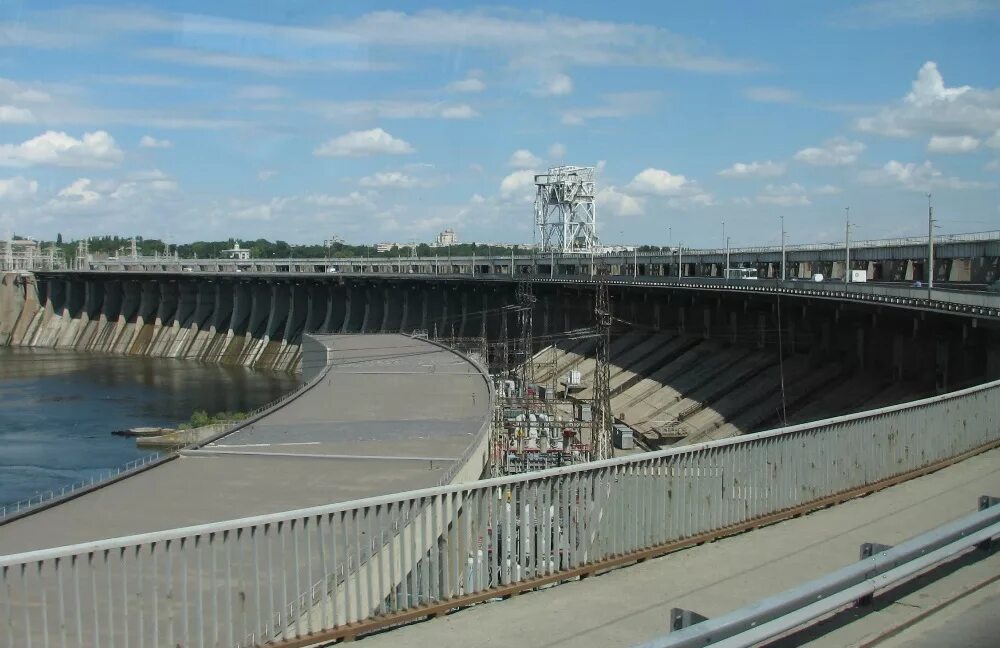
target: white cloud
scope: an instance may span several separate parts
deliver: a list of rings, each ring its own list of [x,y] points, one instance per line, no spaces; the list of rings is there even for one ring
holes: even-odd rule
[[[566,154],[566,148],[563,144],[559,143],[554,143],[549,147],[548,152],[549,157],[555,160],[562,159]]]
[[[470,198],[469,202],[473,204],[482,204],[487,200],[483,196],[475,192]]]
[[[328,71],[367,72],[393,69],[393,66],[363,58],[353,59],[319,58],[286,58],[258,56],[191,48],[176,47],[172,48],[151,48],[139,51],[138,55],[157,61],[181,65],[226,69],[277,76],[298,73],[310,73]]]
[[[287,95],[287,91],[283,88],[279,86],[263,84],[257,85],[250,85],[239,88],[235,91],[233,96],[239,99],[262,100],[268,100],[279,99]]]
[[[841,188],[833,185],[823,185],[813,189],[813,193],[819,195],[832,195],[841,193]]]
[[[622,217],[639,216],[644,213],[644,206],[641,200],[628,194],[618,190],[615,186],[610,186],[599,192],[596,198],[597,203],[602,212],[607,211],[616,216]]]
[[[850,8],[843,18],[842,22],[852,27],[879,27],[892,24],[927,24],[950,20],[966,19],[996,11],[998,7],[994,0],[870,0]]]
[[[346,121],[391,119],[469,119],[479,115],[469,104],[453,104],[431,101],[410,101],[377,99],[334,102],[316,102],[306,107],[330,120]]]
[[[683,175],[676,175],[664,170],[653,168],[647,168],[636,175],[628,185],[628,189],[641,194],[664,196],[677,196],[690,189],[692,183]]]
[[[453,82],[448,85],[448,89],[453,92],[472,93],[476,93],[481,92],[486,89],[486,85],[479,77],[469,75],[469,77],[459,80]]]
[[[18,202],[24,200],[33,196],[37,193],[38,185],[37,181],[28,179],[21,176],[15,176],[10,178],[0,179],[0,200],[7,202]]]
[[[673,174],[665,170],[653,168],[647,168],[637,174],[625,188],[634,193],[668,198],[666,203],[669,207],[679,209],[701,206],[709,206],[715,204],[713,195],[705,191],[698,183],[679,174]]]
[[[557,60],[572,65],[636,66],[670,68],[713,73],[740,72],[753,69],[754,65],[746,61],[700,53],[701,47],[697,40],[679,36],[665,29],[649,25],[588,20],[572,17],[536,12],[519,16],[508,11],[428,9],[411,14],[395,11],[376,11],[339,25],[341,32],[323,33],[320,38],[349,35],[371,46],[378,44],[389,46],[419,48],[448,48],[498,51],[509,56],[515,66],[536,66],[543,62]]]
[[[275,170],[269,169],[260,170],[257,174],[257,179],[262,182],[269,180],[277,175],[279,173]]]
[[[61,203],[75,205],[88,205],[96,202],[101,199],[101,195],[92,189],[91,190],[92,180],[88,178],[79,178],[59,191],[56,196],[55,201]]]
[[[895,105],[883,108],[874,115],[858,119],[855,123],[857,130],[893,137],[908,137],[918,135],[966,135],[972,133],[989,133],[1000,129],[1000,89],[980,89],[967,86],[947,87],[935,62],[929,61],[924,64],[912,84],[911,92]]]
[[[172,192],[178,190],[178,183],[159,170],[151,170],[129,174],[126,180],[109,192],[108,197],[114,200],[122,200],[157,194]]]
[[[478,114],[472,107],[467,104],[446,106],[441,109],[440,116],[445,119],[470,119],[478,116]]]
[[[528,150],[524,149],[517,149],[511,156],[508,162],[508,166],[523,169],[530,169],[542,166],[543,161]]]
[[[378,195],[373,192],[369,192],[365,194],[358,192],[352,192],[345,196],[340,196],[325,194],[315,194],[304,197],[304,202],[316,206],[328,208],[358,208],[368,210],[374,210],[376,207],[374,200]]]
[[[13,124],[27,124],[34,123],[36,120],[34,115],[30,110],[9,105],[0,105],[0,123]]]
[[[967,135],[959,136],[935,136],[930,137],[927,147],[927,152],[944,153],[962,153],[971,152],[977,149],[980,143],[979,139]]]
[[[807,164],[819,166],[842,166],[854,163],[866,147],[863,143],[849,140],[839,137],[828,140],[820,147],[811,147],[800,150],[794,155],[794,159]]]
[[[745,88],[745,93],[748,98],[753,101],[765,103],[792,103],[797,101],[801,98],[798,92],[785,88],[766,86],[758,86]]]
[[[985,170],[990,171],[1000,171],[1000,159],[993,159],[987,163],[984,167]]]
[[[171,141],[166,139],[158,139],[149,135],[145,135],[140,139],[139,146],[143,148],[167,149],[172,148],[173,145]]]
[[[528,202],[533,201],[535,193],[535,188],[534,179],[536,172],[530,169],[524,169],[515,171],[503,178],[500,184],[500,191],[502,198],[507,200],[518,199]]]
[[[784,206],[800,206],[812,204],[806,192],[808,191],[803,186],[797,183],[793,183],[786,185],[775,185],[767,184],[756,198],[757,203],[770,204]]]
[[[880,169],[864,171],[860,176],[861,181],[869,184],[897,186],[909,190],[924,192],[936,188],[945,188],[955,190],[991,188],[994,184],[975,181],[965,181],[953,176],[945,176],[943,172],[933,166],[930,161],[926,161],[921,164],[913,163],[904,163],[894,160],[890,160]]]
[[[80,140],[61,132],[47,130],[45,133],[20,144],[0,144],[0,166],[12,166],[19,167],[37,165],[43,165],[73,167],[106,167],[118,164],[123,159],[123,153],[117,146],[112,136],[104,131],[86,132]]]
[[[58,20],[51,20],[34,38],[58,47],[85,37],[95,41],[114,33],[151,32],[185,36],[184,40],[237,51],[275,51],[286,57],[282,62],[318,65],[325,62],[362,64],[367,61],[369,53],[397,49],[431,49],[449,51],[485,52],[494,59],[505,59],[514,67],[538,66],[554,60],[567,65],[653,67],[712,73],[734,73],[757,69],[752,62],[720,55],[696,39],[648,24],[590,20],[539,11],[514,12],[506,8],[459,10],[428,9],[412,13],[386,10],[373,11],[354,18],[320,22],[314,25],[289,25],[223,18],[194,12],[173,14],[151,9],[81,7],[52,12]]]
[[[581,125],[592,119],[621,118],[649,112],[654,108],[659,99],[660,93],[653,91],[646,91],[642,92],[632,92],[612,93],[603,95],[601,104],[593,106],[571,109],[563,113],[561,122],[565,125]]]
[[[991,148],[1000,149],[1000,130],[997,130],[990,138],[985,141],[985,145]]]
[[[393,188],[402,189],[417,187],[420,183],[417,179],[402,172],[396,171],[389,172],[379,172],[372,175],[361,178],[359,182],[360,186],[375,188]]]
[[[784,163],[773,162],[774,161],[753,161],[749,163],[735,163],[730,167],[718,172],[719,176],[730,178],[765,177],[776,177],[784,174],[786,167]]]
[[[314,155],[328,157],[359,157],[373,155],[397,155],[414,153],[413,147],[405,141],[394,137],[381,128],[362,131],[353,131],[325,142],[314,150]]]
[[[535,94],[542,96],[550,96],[554,97],[561,96],[565,96],[571,94],[573,90],[573,83],[572,78],[563,73],[557,73],[549,76],[543,80],[541,86],[536,90]]]

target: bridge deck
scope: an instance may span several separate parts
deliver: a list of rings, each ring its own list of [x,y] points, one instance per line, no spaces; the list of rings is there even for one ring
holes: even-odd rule
[[[865,497],[795,519],[576,582],[483,605],[363,639],[366,648],[407,645],[465,648],[507,645],[523,648],[544,647],[632,646],[667,634],[669,609],[680,606],[710,617],[717,616],[823,575],[858,559],[859,545],[864,542],[895,544],[976,510],[978,495],[1000,493],[1000,450],[993,450],[942,470]],[[880,605],[878,600],[869,615],[844,626],[838,616],[779,645],[839,647],[861,644],[1000,573],[1000,550],[959,560],[951,572],[926,588],[904,594],[896,604]],[[994,616],[979,621],[994,626],[986,636],[995,638],[1000,630],[1000,621]],[[993,598],[1000,592],[1000,584],[994,583],[986,594]],[[948,617],[953,608],[945,608],[937,617]]]
[[[488,386],[476,367],[456,354],[428,342],[399,335],[316,336],[332,351],[332,367],[322,382],[274,413],[205,447],[147,471],[0,527],[0,544],[4,554],[318,505],[435,485],[471,443],[490,412]]]

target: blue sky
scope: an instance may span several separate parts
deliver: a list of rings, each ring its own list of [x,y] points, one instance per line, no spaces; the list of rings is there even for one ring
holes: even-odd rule
[[[464,241],[532,241],[532,174],[557,163],[598,166],[598,229],[605,243],[678,243],[698,247],[722,245],[722,221],[734,245],[778,243],[780,214],[793,242],[840,240],[847,205],[859,239],[925,233],[926,193],[931,192],[943,233],[1000,229],[1000,3],[996,0],[909,0],[632,3],[531,2],[496,5],[296,1],[145,4],[11,1],[0,6],[0,231],[43,237],[134,233],[173,240],[265,237],[307,244],[337,235],[353,242],[428,240],[448,226]]]

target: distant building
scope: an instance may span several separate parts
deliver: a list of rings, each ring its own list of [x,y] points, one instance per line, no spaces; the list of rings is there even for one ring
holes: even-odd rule
[[[436,241],[436,246],[441,247],[451,245],[456,245],[458,242],[455,232],[451,229],[446,229],[438,235]]]
[[[244,249],[240,247],[239,243],[236,243],[232,249],[223,250],[221,253],[225,258],[240,260],[249,260],[251,255],[249,249]]]
[[[374,247],[376,252],[381,253],[390,252],[394,247],[398,247],[397,243],[385,242],[376,243]]]

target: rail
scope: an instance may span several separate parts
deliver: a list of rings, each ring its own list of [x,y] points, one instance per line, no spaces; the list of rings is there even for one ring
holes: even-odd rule
[[[151,645],[261,645],[271,642],[291,646],[346,636],[613,567],[877,489],[999,445],[1000,380],[983,385],[891,407],[702,444],[514,476],[444,486],[348,502],[0,557],[0,625],[9,645],[101,646],[142,640]],[[322,580],[318,601],[299,596]],[[291,610],[279,628],[272,621],[279,610]]]
[[[974,547],[990,543],[993,538],[1000,535],[1000,508],[991,497],[985,496],[980,499],[979,511],[931,530],[894,547],[888,547],[843,568],[784,592],[766,598],[721,616],[700,621],[643,644],[636,648],[700,648],[711,644],[723,648],[748,648],[805,625],[818,618],[872,596],[878,591],[893,587],[929,568],[956,558]]]
[[[19,515],[53,500],[66,497],[78,492],[138,471],[143,468],[161,458],[160,453],[154,452],[153,453],[128,462],[122,465],[108,469],[103,469],[98,471],[88,479],[84,479],[61,487],[57,490],[51,489],[13,503],[0,506],[0,522],[9,516]]]

